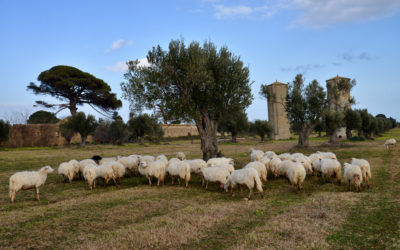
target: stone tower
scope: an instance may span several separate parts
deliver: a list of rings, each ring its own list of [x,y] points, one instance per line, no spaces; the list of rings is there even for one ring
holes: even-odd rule
[[[291,135],[290,132],[290,126],[286,111],[284,105],[286,101],[286,97],[288,93],[288,85],[283,83],[277,82],[277,81],[267,86],[269,95],[268,100],[268,119],[272,126],[273,126],[273,130],[269,137],[272,139],[289,139]]]
[[[337,75],[337,76],[327,80],[326,81],[328,100],[328,106],[331,111],[338,112],[343,112],[351,108],[350,99],[350,88],[344,88],[339,86],[342,85],[350,86],[350,78],[342,77]],[[342,127],[335,130],[336,137],[340,139],[346,138],[346,127]]]

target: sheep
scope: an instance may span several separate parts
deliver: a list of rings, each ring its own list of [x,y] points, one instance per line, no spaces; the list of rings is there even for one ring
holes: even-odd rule
[[[263,157],[264,153],[263,151],[254,149],[255,148],[251,148],[250,151],[251,152],[250,159],[251,162],[260,160]]]
[[[278,154],[278,159],[279,157],[282,161],[286,160],[290,160],[292,161],[294,160],[292,156],[288,153],[284,153],[279,155]]]
[[[139,172],[147,178],[150,186],[152,185],[151,178],[152,177],[158,178],[157,179],[157,186],[159,186],[160,182],[164,182],[166,171],[165,166],[165,162],[163,161],[141,161],[139,167]]]
[[[296,163],[292,163],[287,170],[287,176],[292,186],[297,187],[297,190],[300,190],[303,182],[304,182],[306,175],[306,171],[302,164],[299,162],[294,162]]]
[[[332,178],[336,178],[339,185],[340,183],[341,185],[341,165],[339,161],[332,159],[322,159],[321,161],[320,159],[321,172],[325,177]]]
[[[264,157],[265,156],[267,157],[271,160],[276,157],[277,157],[276,153],[272,151],[268,151],[264,153]]]
[[[168,158],[163,154],[159,155],[158,155],[155,160],[159,160],[162,159],[168,161]]]
[[[258,161],[265,165],[267,171],[271,170],[270,169],[270,162],[271,160],[267,157],[269,156],[264,156]]]
[[[332,152],[320,152],[319,153],[323,155],[321,156],[325,159],[328,159],[337,160],[337,159],[336,155]]]
[[[304,156],[300,156],[300,155],[296,157],[293,159],[297,162],[301,163],[303,166],[306,172],[306,174],[310,174],[309,175],[313,174],[313,170],[312,168],[311,161],[308,157],[303,155]]]
[[[391,148],[389,147],[391,146],[395,147],[397,142],[395,142],[397,141],[393,138],[386,140],[384,144],[385,148],[387,149]]]
[[[113,162],[109,162],[105,163],[108,164],[112,165],[112,168],[114,172],[114,176],[117,183],[120,183],[120,179],[124,176],[126,171],[126,167],[118,161],[114,161]]]
[[[234,165],[228,164],[224,163],[226,164],[221,164],[213,166],[215,167],[219,167],[224,168],[228,170],[230,174],[235,170],[233,166]]]
[[[43,166],[40,170],[36,171],[26,171],[18,172],[12,175],[9,180],[9,195],[12,204],[15,200],[16,193],[21,190],[25,190],[35,188],[36,194],[36,200],[40,202],[39,195],[39,187],[43,185],[47,178],[47,174],[51,173],[55,170],[49,166]]]
[[[111,179],[113,179],[114,183],[114,184],[117,188],[117,182],[114,169],[113,168],[113,162],[106,162],[106,163],[99,165],[96,170],[96,175],[97,177],[101,177],[103,180],[103,186],[106,186]]]
[[[321,176],[321,161],[323,158],[322,154],[318,153],[316,153],[309,156],[309,157],[311,161],[311,164],[313,172],[317,173],[318,176]]]
[[[102,158],[99,162],[98,164],[103,164],[109,162],[114,162],[118,160],[117,157],[105,157],[107,158]]]
[[[358,192],[362,191],[361,190],[361,184],[363,180],[362,171],[359,165],[353,164],[344,163],[344,179],[349,185],[349,190],[350,188],[350,184],[354,184],[355,187]]]
[[[234,164],[234,160],[231,158],[219,157],[221,158],[210,158],[207,162],[207,166],[210,167],[222,164],[229,164],[233,166]]]
[[[71,183],[75,175],[75,169],[74,165],[69,162],[64,162],[60,164],[58,168],[58,174],[61,175],[62,175],[68,179],[69,183]]]
[[[364,159],[362,159],[352,158],[351,162],[349,163],[359,166],[362,172],[362,177],[365,182],[367,186],[368,188],[369,186],[369,180],[370,180],[372,176],[371,174],[370,165],[368,161]]]
[[[202,179],[202,185],[203,187],[205,183],[205,189],[209,188],[208,187],[208,182],[214,182],[219,183],[223,186],[226,182],[230,174],[228,170],[226,168],[220,167],[208,167],[206,168],[201,169]]]
[[[290,155],[294,158],[294,159],[304,157],[306,156],[304,154],[297,152],[299,153],[294,153]]]
[[[267,170],[264,164],[258,161],[254,161],[247,164],[244,168],[254,168],[257,172],[263,183],[267,182]]]
[[[311,163],[315,163],[313,162],[318,161],[323,158],[322,154],[318,151],[318,152],[311,154],[308,158],[310,159]]]
[[[122,157],[118,157],[118,162],[119,162],[126,167],[125,168],[131,171],[133,171],[137,169],[139,160],[137,156],[131,155],[132,156]]]
[[[90,190],[92,191],[93,187],[94,189],[96,185],[97,171],[97,165],[93,164],[88,164],[84,169],[83,174],[84,178],[88,183]]]
[[[184,153],[182,152],[178,152],[176,156],[176,158],[180,159],[182,161],[186,159],[186,157]]]
[[[235,170],[228,178],[227,182],[224,186],[225,191],[228,192],[228,189],[231,188],[231,193],[233,196],[233,190],[236,185],[245,185],[249,188],[250,192],[248,198],[250,199],[253,193],[253,190],[255,186],[259,192],[262,194],[263,190],[260,178],[257,172],[254,168],[245,168],[243,169]]]
[[[77,160],[73,159],[68,162],[74,166],[74,179],[79,173],[79,162]]]
[[[169,165],[174,163],[181,162],[181,160],[177,158],[171,158],[169,161]]]
[[[85,159],[83,160],[82,160],[78,162],[79,166],[79,174],[80,172],[83,176],[83,171],[86,166],[86,165],[91,164],[93,164],[98,165],[96,161],[92,159]]]
[[[287,178],[288,177],[288,173],[287,172],[289,168],[293,163],[294,165],[294,162],[290,160],[283,160],[278,166],[278,171],[279,175]]]
[[[279,165],[282,161],[281,162],[280,158],[277,157],[273,158],[270,162],[270,169],[272,173],[275,178],[279,176]]]
[[[207,163],[204,160],[200,159],[194,159],[192,160],[186,160],[186,162],[190,165],[190,169],[191,173],[200,174],[202,168],[206,168],[207,167]]]
[[[180,186],[180,178],[184,180],[185,180],[185,187],[188,188],[188,182],[189,182],[191,177],[190,172],[190,166],[188,162],[184,161],[182,161],[169,165],[166,171],[169,175],[171,175],[172,180],[172,184],[174,184],[174,177],[177,176],[178,176],[178,182]]]
[[[155,157],[150,155],[145,155],[143,156],[139,156],[139,162],[145,161],[149,162],[153,162],[155,161]]]

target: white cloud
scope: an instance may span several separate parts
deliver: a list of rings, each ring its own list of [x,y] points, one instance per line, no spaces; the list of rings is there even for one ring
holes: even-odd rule
[[[105,67],[107,71],[116,72],[126,72],[128,70],[128,66],[127,66],[126,62],[120,61],[118,63],[117,61],[114,65],[108,66]]]
[[[293,7],[300,11],[299,17],[294,24],[317,28],[323,27],[331,24],[358,21],[368,21],[377,19],[395,14],[400,11],[400,0],[292,0]]]
[[[241,5],[233,6],[215,5],[214,8],[215,11],[214,16],[219,19],[221,19],[231,17],[242,17],[249,16],[254,11],[253,8],[247,6]]]
[[[114,50],[124,47],[130,46],[134,43],[130,40],[120,39],[121,40],[114,41],[112,44],[111,49]]]
[[[115,65],[107,66],[105,68],[106,70],[112,72],[125,72],[128,70],[128,66],[127,66],[126,62],[122,61],[119,61],[114,64]],[[138,66],[145,67],[146,67],[150,66],[149,61],[148,63],[147,58],[142,58],[137,60],[139,60],[139,62]]]

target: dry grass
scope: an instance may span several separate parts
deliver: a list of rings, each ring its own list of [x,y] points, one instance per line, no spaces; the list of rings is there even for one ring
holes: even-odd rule
[[[162,249],[183,248],[192,249],[209,248],[213,249],[234,248],[239,249],[270,248],[284,249],[327,248],[394,248],[399,247],[400,219],[398,215],[399,207],[400,170],[397,151],[385,151],[380,140],[346,144],[341,147],[332,147],[320,140],[312,142],[312,148],[299,150],[308,154],[316,150],[334,151],[342,163],[354,157],[366,158],[371,162],[373,176],[371,188],[360,193],[349,192],[347,186],[321,182],[315,177],[307,177],[303,190],[297,192],[283,179],[267,180],[263,199],[257,194],[254,200],[244,201],[249,191],[235,193],[234,197],[220,191],[212,184],[207,192],[202,188],[198,177],[193,178],[189,189],[176,185],[167,184],[161,187],[149,187],[143,177],[124,178],[119,188],[113,186],[99,187],[90,192],[84,180],[76,180],[71,184],[61,182],[61,178],[54,174],[49,176],[45,185],[41,189],[41,202],[35,202],[33,190],[17,193],[17,204],[10,204],[8,196],[8,179],[11,174],[19,170],[37,169],[46,164],[56,167],[62,161],[88,158],[95,154],[106,156],[137,154],[165,154],[171,158],[179,151],[184,151],[189,159],[201,157],[199,142],[179,141],[149,146],[127,145],[123,146],[91,145],[83,149],[74,146],[67,148],[34,148],[0,151],[0,205],[0,248],[69,248],[98,249],[121,248]],[[235,159],[237,168],[245,165],[249,158],[249,149],[253,147],[264,150],[272,150],[277,152],[298,151],[293,140],[270,143],[251,142],[236,144],[227,143],[219,146],[224,154]],[[400,130],[394,130],[385,136],[400,136]]]

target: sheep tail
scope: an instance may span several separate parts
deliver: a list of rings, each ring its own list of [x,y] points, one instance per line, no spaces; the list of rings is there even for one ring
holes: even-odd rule
[[[259,177],[255,176],[254,179],[256,186],[256,187],[259,192],[263,192],[262,185],[262,184]]]

